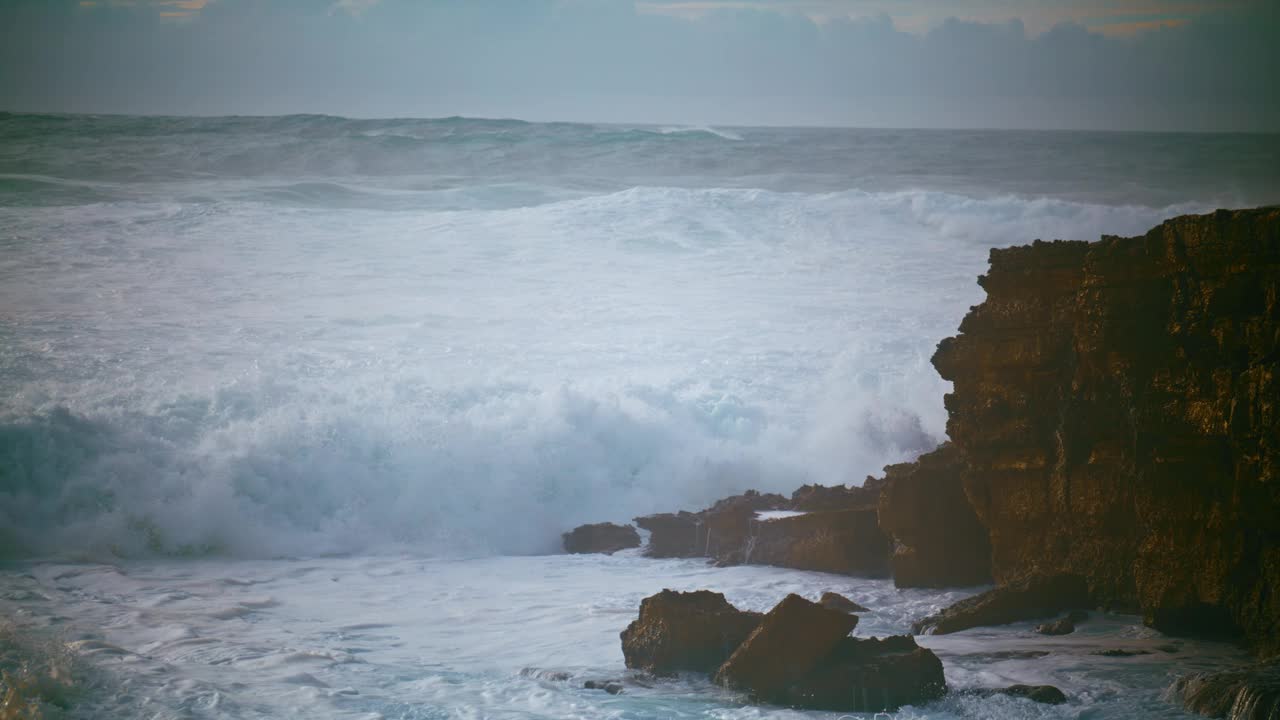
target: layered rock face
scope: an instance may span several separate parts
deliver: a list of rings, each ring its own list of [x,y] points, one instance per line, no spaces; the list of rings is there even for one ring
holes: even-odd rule
[[[989,296],[964,319],[958,336],[941,342],[933,363],[955,391],[946,397],[949,435],[962,460],[960,476],[968,503],[989,534],[992,576],[999,584],[1031,575],[1083,577],[1093,600],[1113,607],[1141,609],[1150,624],[1169,633],[1244,632],[1265,653],[1280,652],[1280,388],[1280,208],[1177,217],[1136,238],[1105,237],[1097,243],[1055,242],[991,251],[991,271],[979,280]],[[916,502],[881,502],[881,517],[891,525]]]

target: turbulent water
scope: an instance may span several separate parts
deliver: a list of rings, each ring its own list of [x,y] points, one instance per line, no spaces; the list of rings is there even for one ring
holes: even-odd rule
[[[0,114],[0,555],[12,561],[0,587],[29,623],[77,637],[92,631],[117,666],[83,707],[157,717],[787,717],[693,685],[606,697],[518,672],[530,666],[619,675],[617,636],[641,597],[665,586],[711,587],[763,608],[793,586],[815,593],[833,584],[873,596],[887,620],[868,631],[905,630],[910,613],[945,601],[944,594],[897,594],[886,585],[770,569],[717,570],[623,556],[605,561],[531,556],[557,551],[560,532],[579,523],[699,506],[748,487],[788,492],[804,482],[849,483],[931,447],[944,435],[943,383],[927,360],[980,294],[988,248],[1044,239],[1140,233],[1170,215],[1280,201],[1280,139],[1275,136],[591,126],[495,120],[355,120],[327,117],[181,119]],[[1176,716],[1157,696],[1170,662],[1152,661],[1104,681],[1096,658],[993,671],[998,676],[1047,674],[1077,695],[1069,712],[954,698],[918,716]],[[952,685],[981,685],[985,664],[952,647]],[[1120,617],[1103,640],[1144,632]],[[1142,690],[1085,691],[1095,681]]]

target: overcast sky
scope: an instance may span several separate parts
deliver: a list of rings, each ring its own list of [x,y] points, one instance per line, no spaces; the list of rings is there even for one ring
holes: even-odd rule
[[[913,127],[994,127],[1280,131],[1280,0],[670,0],[0,0],[0,110],[204,115],[322,113],[363,117],[460,115],[532,119],[739,125],[839,125]]]

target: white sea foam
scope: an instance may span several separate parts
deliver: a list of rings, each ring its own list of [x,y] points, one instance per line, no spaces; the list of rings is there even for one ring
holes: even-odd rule
[[[267,556],[359,551],[391,545],[431,553],[540,553],[556,549],[560,532],[578,523],[702,505],[746,488],[787,492],[802,483],[851,483],[931,447],[943,435],[942,382],[927,362],[934,346],[982,294],[973,279],[985,268],[986,248],[1043,237],[1135,233],[1184,208],[1144,208],[1003,197],[978,200],[935,192],[780,193],[757,190],[640,187],[519,208],[401,212],[287,207],[274,202],[133,202],[53,208],[0,208],[18,238],[5,255],[0,301],[8,309],[0,448],[16,488],[0,512],[12,552],[133,555],[150,551]]]

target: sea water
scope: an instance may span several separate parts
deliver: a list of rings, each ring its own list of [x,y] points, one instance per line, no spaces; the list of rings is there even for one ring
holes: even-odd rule
[[[650,561],[630,551],[610,558],[558,556],[560,533],[578,524],[705,505],[746,488],[788,493],[802,483],[853,483],[932,447],[945,436],[944,383],[928,363],[935,346],[984,295],[976,283],[990,248],[1044,239],[1139,234],[1171,215],[1280,201],[1280,138],[1273,136],[603,126],[473,119],[361,120],[314,116],[203,119],[0,115],[0,557],[0,609],[22,629],[70,646],[90,679],[72,717],[802,717],[810,714],[756,706],[692,678],[610,696],[580,683],[625,676],[617,634],[634,616],[640,598],[666,587],[719,589],[740,606],[765,610],[788,592],[842,591],[871,608],[858,634],[905,632],[911,620],[970,592],[895,591],[889,583],[767,568],[710,569],[699,561]],[[922,640],[942,656],[953,688],[1052,681],[1073,698],[1059,709],[960,694],[899,717],[1181,717],[1160,695],[1172,674],[1240,659],[1235,648],[1162,639],[1131,617],[1105,616],[1065,639],[1031,636],[1028,624]],[[1091,652],[1132,645],[1151,654],[1110,659]]]

